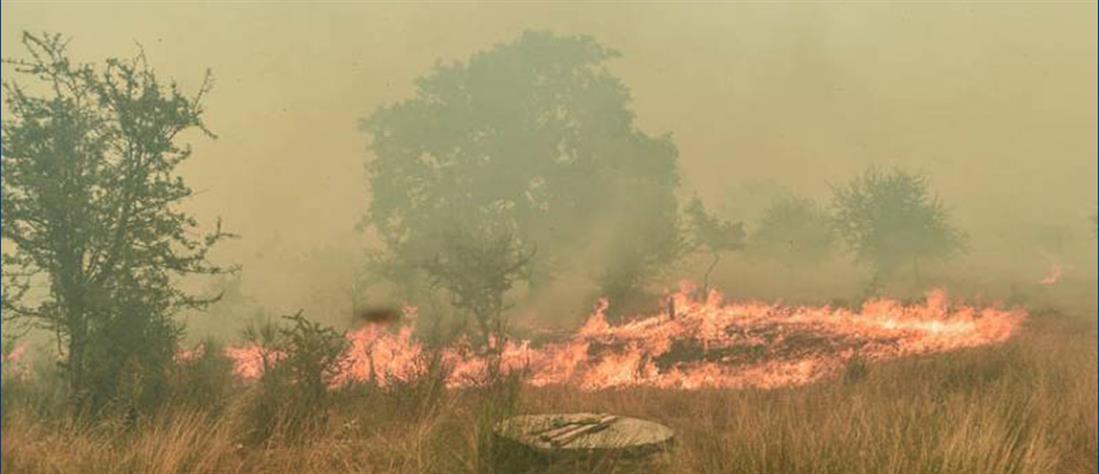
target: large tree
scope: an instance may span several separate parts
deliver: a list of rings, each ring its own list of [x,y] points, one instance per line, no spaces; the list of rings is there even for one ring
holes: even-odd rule
[[[157,396],[167,364],[171,363],[180,329],[173,316],[180,309],[198,307],[210,301],[182,291],[176,283],[181,275],[221,273],[231,269],[211,264],[206,257],[211,247],[226,236],[219,226],[210,234],[199,234],[197,220],[179,207],[193,192],[175,172],[177,166],[192,155],[189,146],[179,144],[181,133],[191,129],[212,137],[202,122],[202,98],[209,89],[209,74],[195,95],[185,95],[174,82],[163,83],[140,54],[131,59],[108,59],[103,66],[75,62],[66,55],[66,43],[60,36],[23,34],[26,58],[4,60],[6,67],[23,82],[4,81],[3,90],[7,113],[2,124],[2,167],[3,308],[5,321],[43,328],[56,334],[64,352],[71,391],[78,406],[96,408],[111,402],[127,403],[145,401]]]
[[[857,262],[869,264],[874,268],[873,283],[878,283],[895,274],[898,269],[909,266],[918,282],[920,261],[932,259],[944,259],[965,249],[966,235],[950,222],[948,209],[931,192],[928,177],[899,170],[883,171],[873,167],[845,184],[833,187],[834,224],[839,236],[849,247]]]
[[[628,89],[605,68],[605,62],[619,55],[585,36],[562,37],[543,32],[527,32],[516,40],[472,56],[468,61],[437,65],[430,73],[416,81],[416,96],[381,108],[361,124],[370,137],[373,157],[368,166],[372,202],[363,223],[381,238],[387,259],[408,287],[415,268],[441,251],[455,224],[469,228],[482,225],[490,215],[492,228],[508,228],[520,247],[538,247],[530,273],[535,290],[543,286],[558,269],[583,264],[613,297],[639,288],[664,264],[680,255],[675,189],[678,185],[677,152],[669,137],[651,137],[635,127]],[[598,256],[580,261],[581,252]]]

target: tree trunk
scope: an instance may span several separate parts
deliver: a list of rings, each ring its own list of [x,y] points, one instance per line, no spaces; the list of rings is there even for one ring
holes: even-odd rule
[[[71,401],[74,409],[78,411],[82,410],[86,401],[85,361],[85,355],[88,345],[88,334],[87,321],[83,306],[74,294],[70,301],[66,302],[65,309],[66,327],[69,334],[68,355],[67,359],[69,375],[69,384]]]
[[[83,402],[83,396],[84,380],[83,376],[84,354],[86,347],[86,332],[81,329],[74,328],[70,328],[70,338],[68,360],[69,382],[70,394],[73,406],[79,410]]]
[[[712,260],[704,275],[703,285],[702,290],[702,299],[708,298],[708,283],[711,273],[714,269],[718,263],[720,258],[720,254],[716,252],[712,252]]]
[[[61,249],[59,261],[61,267],[56,281],[63,325],[69,336],[68,352],[67,357],[70,394],[74,407],[78,410],[83,409],[83,404],[86,400],[85,357],[89,342],[88,325],[88,313],[85,300],[84,281],[81,270],[82,260],[78,252],[66,238],[61,240],[57,246]]]

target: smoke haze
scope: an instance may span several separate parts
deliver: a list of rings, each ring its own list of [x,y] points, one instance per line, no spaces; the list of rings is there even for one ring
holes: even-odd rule
[[[244,238],[223,245],[214,258],[244,265],[244,292],[263,306],[284,313],[304,306],[318,313],[347,311],[341,291],[367,238],[353,230],[370,203],[363,166],[368,157],[366,136],[357,123],[379,107],[414,95],[414,81],[438,62],[460,61],[535,28],[563,35],[585,34],[624,54],[609,65],[630,89],[638,126],[651,136],[670,132],[679,151],[684,196],[696,194],[724,218],[752,222],[772,195],[784,189],[826,201],[830,187],[872,164],[926,173],[958,225],[971,235],[971,252],[949,265],[957,275],[997,275],[1036,283],[1052,265],[1064,265],[1066,277],[1095,278],[1096,247],[1089,218],[1096,209],[1096,4],[1077,3],[877,5],[559,4],[225,4],[171,3],[152,5],[19,2],[3,5],[3,56],[20,56],[19,36],[23,30],[59,32],[72,38],[72,55],[87,61],[132,54],[139,42],[157,71],[194,91],[209,66],[217,83],[207,102],[206,122],[220,139],[193,138],[195,154],[181,169],[198,194],[190,203],[199,219],[212,224],[217,216]],[[782,295],[776,280],[760,284],[735,257],[721,268],[717,282],[735,294]],[[846,260],[834,265],[844,280],[859,278]],[[681,276],[698,277],[689,262]]]

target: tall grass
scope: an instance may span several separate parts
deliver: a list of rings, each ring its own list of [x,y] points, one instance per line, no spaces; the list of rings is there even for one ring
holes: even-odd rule
[[[6,472],[106,472],[329,473],[333,472],[400,473],[521,472],[520,465],[501,464],[489,430],[496,421],[514,413],[597,411],[645,418],[665,423],[678,433],[675,449],[638,470],[642,472],[700,473],[759,472],[840,473],[1054,473],[1097,472],[1097,341],[1094,321],[1080,322],[1053,313],[1033,316],[1024,332],[1005,345],[854,368],[859,373],[806,387],[766,391],[674,391],[631,389],[596,392],[522,387],[516,380],[500,380],[483,388],[460,391],[439,391],[438,381],[388,387],[354,387],[336,393],[322,426],[301,442],[246,444],[252,399],[248,390],[230,390],[219,411],[185,398],[130,427],[107,420],[86,423],[53,416],[29,395],[38,388],[6,380],[4,393],[20,395],[4,405],[2,469]],[[628,472],[629,465],[610,462],[603,465],[608,471]]]

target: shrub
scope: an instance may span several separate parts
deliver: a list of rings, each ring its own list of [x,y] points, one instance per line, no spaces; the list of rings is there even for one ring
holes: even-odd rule
[[[329,388],[331,380],[345,366],[343,354],[348,344],[343,335],[332,328],[309,320],[300,312],[283,318],[291,323],[284,327],[273,328],[269,326],[246,330],[246,335],[265,335],[266,341],[252,341],[268,343],[272,354],[276,354],[278,361],[266,366],[248,409],[247,420],[250,429],[247,437],[249,442],[263,442],[277,435],[292,441],[296,441],[327,424],[327,415],[333,401]]]

